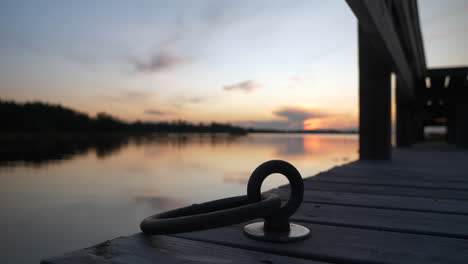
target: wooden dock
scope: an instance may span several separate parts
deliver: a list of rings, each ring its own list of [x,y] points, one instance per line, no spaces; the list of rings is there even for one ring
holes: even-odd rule
[[[244,224],[196,232],[164,236],[145,236],[140,234],[114,239],[92,247],[47,260],[42,263],[64,264],[69,263],[468,263],[468,152],[446,147],[436,148],[417,147],[410,149],[395,149],[392,161],[358,161],[334,168],[305,180],[304,202],[293,217],[293,221],[308,227],[312,235],[305,241],[288,244],[261,242],[247,238],[242,231]],[[287,199],[288,185],[272,190]]]

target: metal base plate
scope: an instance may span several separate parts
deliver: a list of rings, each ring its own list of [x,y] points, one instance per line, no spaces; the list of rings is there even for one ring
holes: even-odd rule
[[[310,230],[303,226],[291,223],[290,224],[290,232],[264,232],[264,222],[258,222],[254,223],[244,226],[244,234],[253,239],[264,241],[273,242],[283,243],[299,241],[307,238],[310,234]]]

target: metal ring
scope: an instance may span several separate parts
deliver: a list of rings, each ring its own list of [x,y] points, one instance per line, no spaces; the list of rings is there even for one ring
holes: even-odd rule
[[[217,200],[201,204],[196,204],[147,217],[141,222],[140,227],[144,233],[153,235],[158,234],[166,234],[188,232],[201,230],[236,224],[269,215],[274,211],[281,207],[281,199],[275,194],[266,194],[261,196],[258,200],[254,202],[245,195]]]
[[[290,197],[286,204],[279,209],[274,211],[274,217],[277,218],[288,219],[298,209],[302,202],[304,191],[304,187],[302,178],[298,170],[288,162],[280,160],[270,160],[257,167],[253,172],[248,182],[247,191],[247,196],[251,202],[256,202],[261,200],[261,186],[264,180],[270,175],[274,173],[279,173],[285,176],[289,181],[291,188]]]

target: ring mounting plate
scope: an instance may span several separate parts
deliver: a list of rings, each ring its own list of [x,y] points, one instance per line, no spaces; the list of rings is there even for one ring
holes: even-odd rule
[[[257,240],[282,243],[298,241],[302,240],[306,238],[310,235],[310,230],[303,226],[296,224],[290,223],[290,231],[286,232],[271,232],[273,231],[265,232],[264,229],[264,222],[257,222],[244,226],[244,233],[249,237]]]

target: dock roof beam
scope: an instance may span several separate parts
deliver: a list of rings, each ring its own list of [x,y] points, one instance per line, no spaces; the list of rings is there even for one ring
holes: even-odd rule
[[[345,0],[348,4],[358,19],[359,37],[359,125],[360,137],[359,150],[361,159],[391,159],[391,93],[390,76],[393,71],[397,74],[398,85],[396,89],[398,110],[397,122],[398,146],[407,146],[411,144],[410,138],[404,138],[410,135],[412,115],[410,105],[415,97],[417,87],[422,85],[426,74],[426,66],[416,0]]]
[[[346,0],[346,1],[356,16],[359,24],[362,29],[370,39],[371,43],[375,48],[384,58],[392,63],[393,69],[400,77],[405,85],[402,93],[405,99],[411,99],[414,94],[415,83],[424,77],[426,68],[424,52],[417,8],[417,4],[415,0],[395,0],[391,1],[375,0]]]

